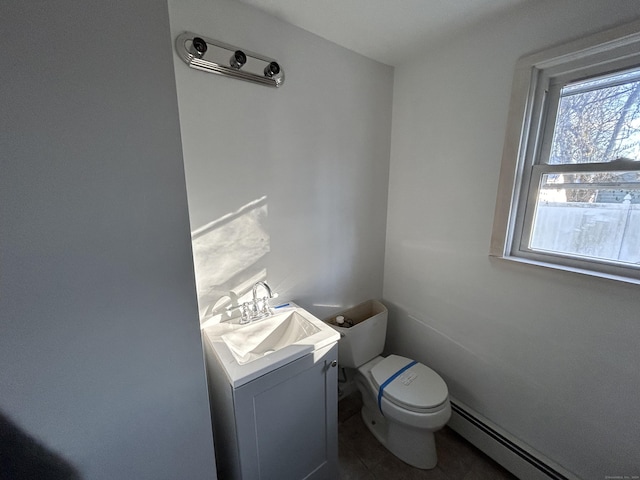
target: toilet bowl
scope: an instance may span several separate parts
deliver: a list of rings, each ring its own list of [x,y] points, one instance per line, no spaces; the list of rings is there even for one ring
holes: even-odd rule
[[[388,314],[386,307],[379,302],[371,300],[338,314],[348,319],[353,326],[346,328],[336,325],[335,316],[326,321],[340,332],[338,361],[341,366],[356,369],[354,380],[363,397],[362,419],[377,440],[402,461],[417,468],[426,469],[434,468],[437,463],[434,433],[445,425],[451,416],[451,410],[447,386],[438,374],[426,366],[409,358],[396,355],[382,356]]]
[[[434,433],[445,425],[451,416],[451,411],[447,387],[444,381],[435,372],[424,365],[401,356],[391,355],[387,358],[377,357],[358,368],[355,380],[363,399],[363,406],[361,412],[362,419],[377,440],[396,456],[408,464],[421,469],[430,469],[436,466],[437,458]],[[381,389],[385,382],[395,373],[408,365],[412,365],[399,375]]]

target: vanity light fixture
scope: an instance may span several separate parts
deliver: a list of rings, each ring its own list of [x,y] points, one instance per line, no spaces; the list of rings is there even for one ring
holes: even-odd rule
[[[280,87],[284,82],[284,71],[276,60],[237,47],[223,42],[189,32],[184,32],[176,38],[175,47],[179,56],[189,67],[210,73],[231,77],[272,87]]]

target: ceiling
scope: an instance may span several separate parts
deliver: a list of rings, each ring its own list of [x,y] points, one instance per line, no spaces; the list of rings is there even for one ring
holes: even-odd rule
[[[363,55],[389,65],[397,65],[437,38],[465,28],[475,22],[513,6],[530,0],[238,0],[243,3],[252,5],[274,16]]]

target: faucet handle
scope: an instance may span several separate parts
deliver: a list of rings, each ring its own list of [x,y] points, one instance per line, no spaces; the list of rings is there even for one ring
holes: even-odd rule
[[[262,298],[262,313],[267,314],[271,314],[272,312],[272,310],[269,304],[269,298],[274,298],[272,297],[268,297],[266,296]]]
[[[251,318],[251,304],[248,302],[241,303],[243,304],[232,306],[228,306],[225,310],[229,313],[237,309],[241,309],[241,318],[240,323],[242,324],[250,322]]]
[[[251,312],[251,306],[248,302],[246,302],[241,305],[242,310],[241,319],[240,324],[250,323],[252,316],[251,318],[252,313]]]

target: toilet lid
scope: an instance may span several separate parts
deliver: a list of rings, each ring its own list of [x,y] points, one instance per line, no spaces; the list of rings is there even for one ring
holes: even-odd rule
[[[398,405],[413,411],[430,410],[444,403],[448,397],[448,390],[446,384],[438,374],[423,364],[417,363],[404,371],[389,383],[383,390],[383,397]],[[413,361],[410,359],[395,355],[390,355],[371,368],[371,374],[377,389],[391,377]]]

